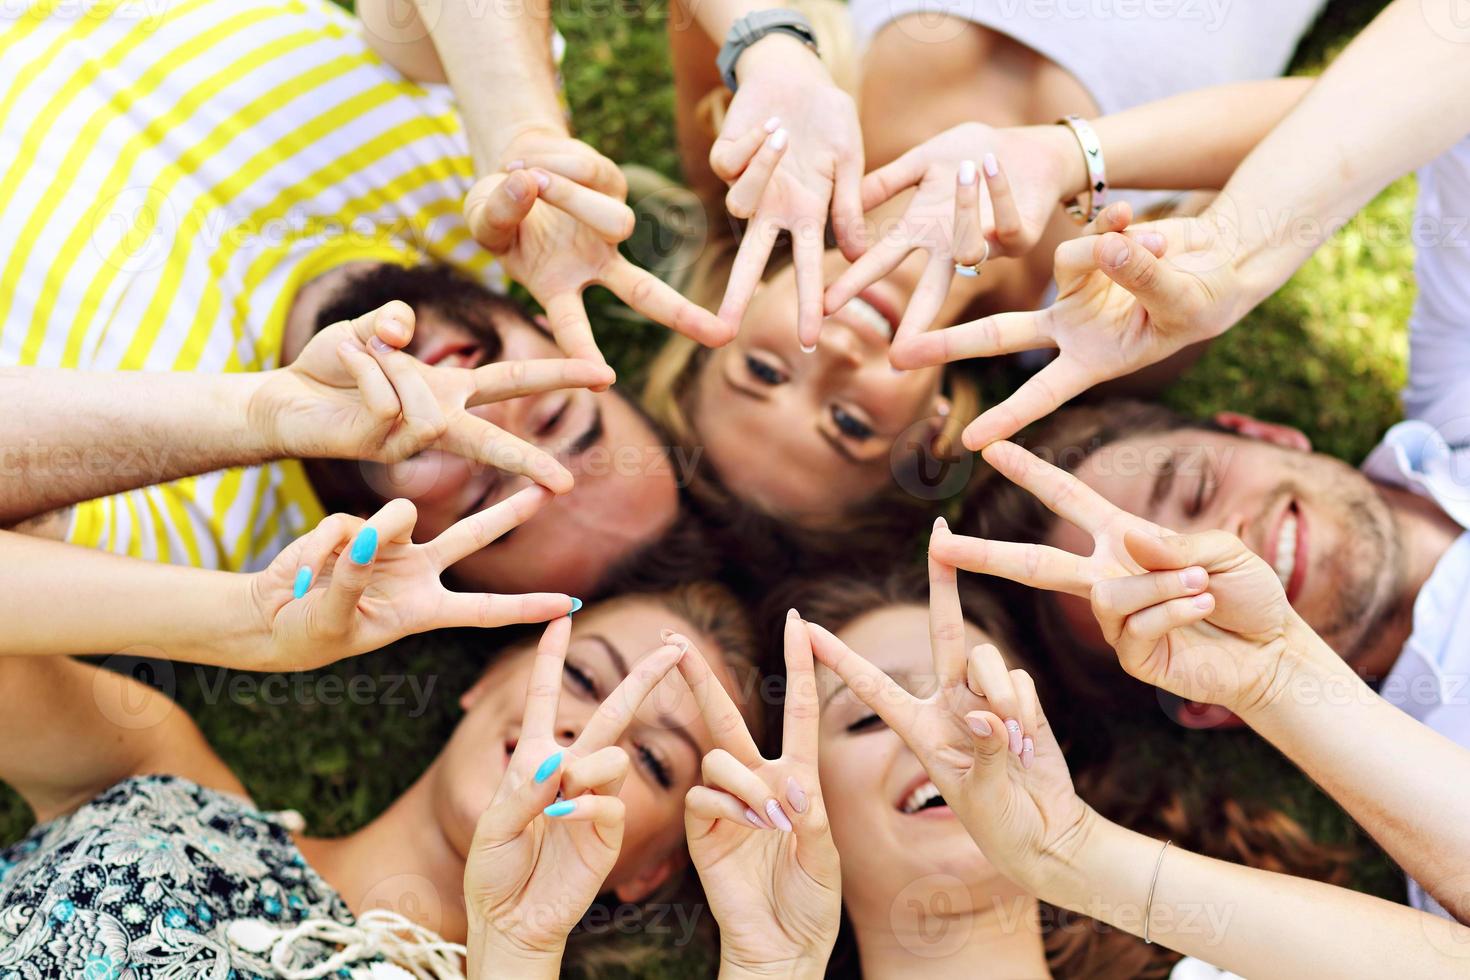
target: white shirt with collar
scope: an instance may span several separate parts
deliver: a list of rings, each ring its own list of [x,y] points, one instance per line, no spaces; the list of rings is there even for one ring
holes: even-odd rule
[[[1463,528],[1470,528],[1470,142],[1468,138],[1421,170],[1415,220],[1417,297],[1410,328],[1410,379],[1404,397],[1407,420],[1392,427],[1362,466],[1369,478],[1432,499]],[[1381,686],[1382,697],[1440,733],[1470,748],[1470,533],[1462,534],[1441,558],[1415,601],[1411,637]],[[1411,879],[1408,894],[1413,906],[1449,915]]]

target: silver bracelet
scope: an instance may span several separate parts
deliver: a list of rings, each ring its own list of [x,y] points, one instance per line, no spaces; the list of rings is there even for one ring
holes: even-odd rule
[[[1145,918],[1142,938],[1145,944],[1151,944],[1150,931],[1151,913],[1155,890],[1165,852],[1173,841],[1167,839],[1160,851],[1154,870],[1146,901]]]
[[[1105,206],[1108,187],[1105,163],[1100,142],[1094,130],[1086,121],[1075,115],[1069,115],[1058,121],[1058,125],[1064,125],[1074,134],[1080,146],[1088,175],[1087,203],[1085,209],[1081,203],[1081,195],[1066,205],[1067,213],[1081,224],[1087,224],[1096,218]]]

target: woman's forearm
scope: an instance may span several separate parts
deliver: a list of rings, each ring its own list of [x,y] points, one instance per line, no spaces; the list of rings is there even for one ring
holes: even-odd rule
[[[266,375],[71,371],[36,368],[0,369],[0,385],[7,408],[0,416],[0,527],[78,502],[234,466],[256,465],[276,457],[275,437],[250,419],[250,403]]]
[[[0,656],[52,656],[120,653],[244,669],[255,668],[254,656],[264,649],[270,634],[252,597],[250,576],[142,561],[99,551],[0,531],[0,623]]]
[[[1465,976],[1470,930],[1438,917],[1343,888],[1211,859],[1136,833],[1096,817],[1070,857],[1067,871],[1038,897],[1098,919],[1137,936],[1147,935],[1152,941],[1254,980],[1298,980],[1302,977],[1357,977],[1410,976],[1427,980]]]
[[[1313,84],[1310,78],[1292,77],[1233,83],[1188,92],[1097,119],[1092,123],[1103,149],[1110,183],[1117,187],[1140,189],[1218,189],[1223,187],[1243,160],[1298,103]],[[1072,196],[1086,190],[1087,176],[1073,139],[1073,149],[1079,159]]]
[[[1462,921],[1470,920],[1470,894],[1463,883],[1470,881],[1470,752],[1387,702],[1373,691],[1330,649],[1302,624],[1294,648],[1303,652],[1288,664],[1268,699],[1241,715],[1251,726],[1306,773],[1364,827],[1401,867]]]

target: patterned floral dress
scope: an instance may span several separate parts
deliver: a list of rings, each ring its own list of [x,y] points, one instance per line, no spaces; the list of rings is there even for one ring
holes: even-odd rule
[[[354,917],[340,897],[305,861],[282,822],[240,798],[167,775],[125,779],[73,813],[37,827],[21,842],[0,852],[0,980],[244,980],[277,976],[267,959],[233,945],[227,935],[230,923],[249,918],[283,929],[308,919],[329,919],[352,925]],[[319,962],[335,951],[310,941],[293,946],[293,970]]]

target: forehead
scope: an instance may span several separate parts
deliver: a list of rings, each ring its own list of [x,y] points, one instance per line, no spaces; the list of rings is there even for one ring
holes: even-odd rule
[[[703,656],[712,671],[738,704],[742,703],[742,695],[734,673],[714,640],[660,602],[646,598],[625,598],[601,602],[575,615],[571,643],[603,641],[626,661],[630,669],[662,646],[660,631],[669,629],[687,636]],[[702,715],[688,686],[677,668],[667,675],[647,700],[638,716],[650,718],[657,716],[691,730],[703,744],[709,741]]]
[[[1229,468],[1272,454],[1274,446],[1230,433],[1183,429],[1174,431],[1135,436],[1115,441],[1097,449],[1074,469],[1075,475],[1115,505],[1130,513],[1144,515],[1153,508],[1155,492],[1166,485],[1189,485],[1189,481],[1212,471],[1222,478]]]
[[[933,675],[933,660],[929,632],[929,614],[927,606],[915,602],[884,606],[859,617],[837,632],[840,639],[871,664],[908,686]],[[993,641],[983,630],[967,620],[965,624],[965,650]],[[824,669],[818,673],[821,694],[824,698],[843,685],[833,672]]]

